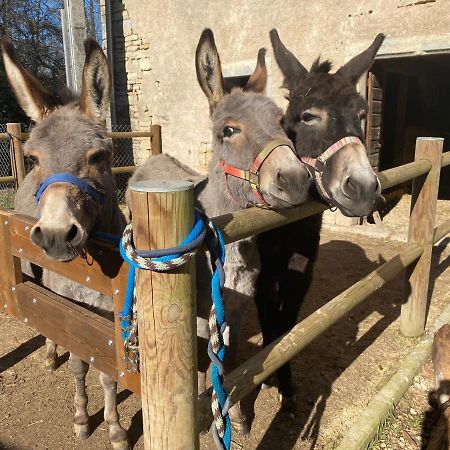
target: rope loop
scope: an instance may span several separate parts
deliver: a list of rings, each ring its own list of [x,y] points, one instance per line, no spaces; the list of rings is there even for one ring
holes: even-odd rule
[[[131,372],[139,371],[139,345],[135,281],[136,269],[150,270],[160,272],[167,272],[182,266],[192,258],[205,240],[211,259],[211,264],[213,271],[211,282],[211,290],[212,304],[208,321],[210,336],[208,347],[208,354],[212,362],[211,379],[213,389],[211,406],[214,418],[211,430],[218,450],[229,450],[231,446],[231,420],[228,414],[230,401],[223,387],[223,383],[225,347],[223,337],[226,327],[225,314],[223,302],[223,291],[225,280],[224,264],[225,260],[225,242],[220,231],[203,212],[196,210],[194,227],[188,235],[177,247],[160,250],[145,251],[135,250],[132,233],[132,223],[128,224],[124,231],[119,246],[121,256],[129,265],[129,271],[123,309],[119,314],[124,344],[126,368]],[[101,238],[107,237],[103,234]]]

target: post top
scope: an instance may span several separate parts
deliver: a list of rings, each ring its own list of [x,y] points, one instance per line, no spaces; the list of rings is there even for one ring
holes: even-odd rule
[[[438,137],[419,137],[421,136],[417,137],[417,140],[429,140],[444,141],[444,138]]]
[[[191,181],[183,180],[171,180],[168,179],[164,180],[147,180],[131,182],[129,186],[131,190],[139,192],[156,192],[160,193],[165,192],[173,192],[186,191],[191,189],[195,186]]]

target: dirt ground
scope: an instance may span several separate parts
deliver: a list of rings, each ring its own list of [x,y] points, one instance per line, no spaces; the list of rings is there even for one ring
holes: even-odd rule
[[[293,360],[293,372],[297,385],[298,411],[292,420],[280,411],[276,389],[272,388],[253,394],[242,403],[247,415],[252,421],[251,433],[246,438],[233,434],[234,449],[254,450],[333,449],[357,416],[359,411],[394,373],[399,362],[418,341],[403,337],[399,332],[398,318],[402,301],[402,279],[401,275],[368,299],[348,316],[325,333]],[[96,369],[91,369],[87,377],[92,434],[88,440],[79,443],[72,435],[72,424],[74,384],[67,367],[67,354],[61,351],[61,368],[49,374],[43,366],[44,338],[26,326],[0,313],[0,444],[0,448],[21,450],[38,449],[109,449],[107,428],[103,422],[102,391]],[[316,268],[314,283],[301,310],[302,319],[398,252],[403,246],[403,242],[333,230],[327,228],[322,235],[319,259]],[[421,445],[421,429],[425,413],[428,409],[427,395],[432,386],[432,372],[428,364],[399,406],[384,431],[372,445],[372,449],[419,449]],[[449,301],[450,270],[446,270],[450,262],[450,246],[442,245],[434,248],[429,293],[432,299],[428,321],[432,323]],[[125,390],[118,395],[122,424],[128,430],[132,449],[143,449],[142,432],[142,418],[138,399]],[[242,361],[257,352],[261,344],[254,307],[250,304],[245,319],[241,353]],[[386,227],[393,222],[396,233],[405,233],[404,220],[399,218],[408,210],[406,197],[385,219]],[[201,449],[215,449],[208,433],[201,438]],[[450,206],[443,204],[439,217],[450,217]]]

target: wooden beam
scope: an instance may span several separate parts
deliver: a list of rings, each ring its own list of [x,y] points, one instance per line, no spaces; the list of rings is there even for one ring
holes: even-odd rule
[[[86,362],[91,363],[100,370],[111,376],[116,377],[116,361],[113,323],[81,306],[31,282],[16,285],[16,296],[20,313],[19,318],[26,324],[64,348],[69,350]]]
[[[151,151],[152,155],[157,155],[162,153],[162,141],[161,126],[159,125],[151,125],[150,129],[151,131]]]
[[[20,123],[7,123],[7,131],[11,136],[10,146],[11,164],[13,169],[13,173],[16,179],[18,187],[22,182],[26,174],[25,171],[23,150],[22,146],[21,125]]]
[[[107,137],[114,139],[128,139],[133,138],[148,137],[152,138],[152,134],[151,131],[141,131],[119,132],[115,131],[113,132],[109,132],[107,133]]]
[[[232,405],[239,401],[268,378],[279,368],[295,356],[315,339],[368,297],[401,272],[422,254],[422,248],[417,244],[410,244],[401,252],[337,296],[295,326],[291,331],[272,343],[227,375],[225,381],[225,389],[228,394]],[[199,397],[199,422],[200,430],[204,430],[211,422],[212,418],[210,404],[210,389]]]
[[[138,304],[139,341],[141,372],[141,391],[143,418],[144,442],[146,450],[170,450],[199,449],[199,439],[197,421],[197,352],[195,274],[195,261],[191,261],[183,266],[168,273],[160,273],[144,270],[138,270],[136,285]],[[174,182],[164,184],[141,182],[130,184],[132,201],[134,240],[136,247],[142,250],[160,249],[177,246],[189,232],[194,222],[193,184],[189,182]]]
[[[79,257],[72,261],[68,262],[59,262],[46,257],[42,249],[34,245],[30,239],[30,230],[36,221],[35,219],[15,214],[10,216],[9,222],[11,229],[11,250],[13,255],[17,257],[26,259],[37,265],[57,273],[83,285],[100,292],[108,296],[112,296],[111,287],[111,278],[115,277],[119,271],[123,263],[118,250],[113,244],[105,243],[98,245],[98,241],[92,240],[88,241],[88,246],[87,253],[84,258]]]
[[[137,166],[122,166],[118,167],[114,167],[112,168],[112,172],[113,174],[132,173],[137,169]]]
[[[422,334],[425,328],[428,294],[429,275],[430,270],[437,203],[442,158],[443,138],[417,138],[415,160],[426,159],[430,161],[432,168],[426,176],[415,178],[413,182],[408,237],[408,243],[418,243],[424,250],[422,256],[414,267],[408,268],[405,275],[405,292],[406,302],[401,307],[400,330],[405,336],[417,336]]]
[[[0,266],[1,270],[0,291],[0,309],[5,312],[15,317],[19,316],[19,312],[14,290],[17,284],[22,282],[22,274],[20,260],[14,257],[11,248],[10,234],[11,232],[11,218],[14,213],[0,210]]]

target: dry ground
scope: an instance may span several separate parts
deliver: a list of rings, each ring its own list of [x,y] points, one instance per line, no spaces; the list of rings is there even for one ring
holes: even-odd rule
[[[394,372],[398,363],[415,344],[415,340],[402,337],[398,330],[398,318],[402,301],[402,278],[398,277],[368,299],[348,316],[315,341],[293,361],[293,370],[298,389],[298,411],[292,421],[280,411],[275,387],[261,392],[254,401],[257,393],[246,400],[244,407],[253,421],[251,434],[246,437],[234,436],[234,449],[256,450],[333,449],[361,409]],[[0,314],[0,435],[0,448],[25,450],[34,449],[109,449],[107,430],[102,418],[102,393],[97,371],[92,368],[87,379],[90,399],[89,410],[92,417],[92,436],[86,441],[80,443],[72,437],[73,383],[67,367],[67,353],[61,356],[61,367],[53,373],[46,372],[43,365],[44,339],[26,326]],[[314,283],[301,312],[302,319],[398,252],[404,246],[402,242],[328,230],[323,233]],[[420,431],[427,406],[427,395],[432,375],[429,371],[416,381],[419,398],[410,391],[397,410],[399,418],[391,418],[391,425],[372,447],[377,449],[420,448]],[[446,270],[450,262],[450,246],[439,246],[434,251],[430,294],[433,298],[428,321],[434,321],[449,300],[450,270]],[[142,421],[138,400],[127,391],[121,391],[119,397],[122,423],[129,432],[131,445],[135,450],[143,448],[141,425]],[[250,304],[245,319],[241,360],[246,359],[257,351],[261,343],[254,307]],[[405,232],[403,221],[395,217],[397,209],[402,215],[406,209],[407,198],[388,217],[387,223],[395,224],[397,232]],[[214,449],[210,436],[206,435],[201,438],[201,448]],[[449,217],[450,207],[444,204],[446,210],[439,215]]]

